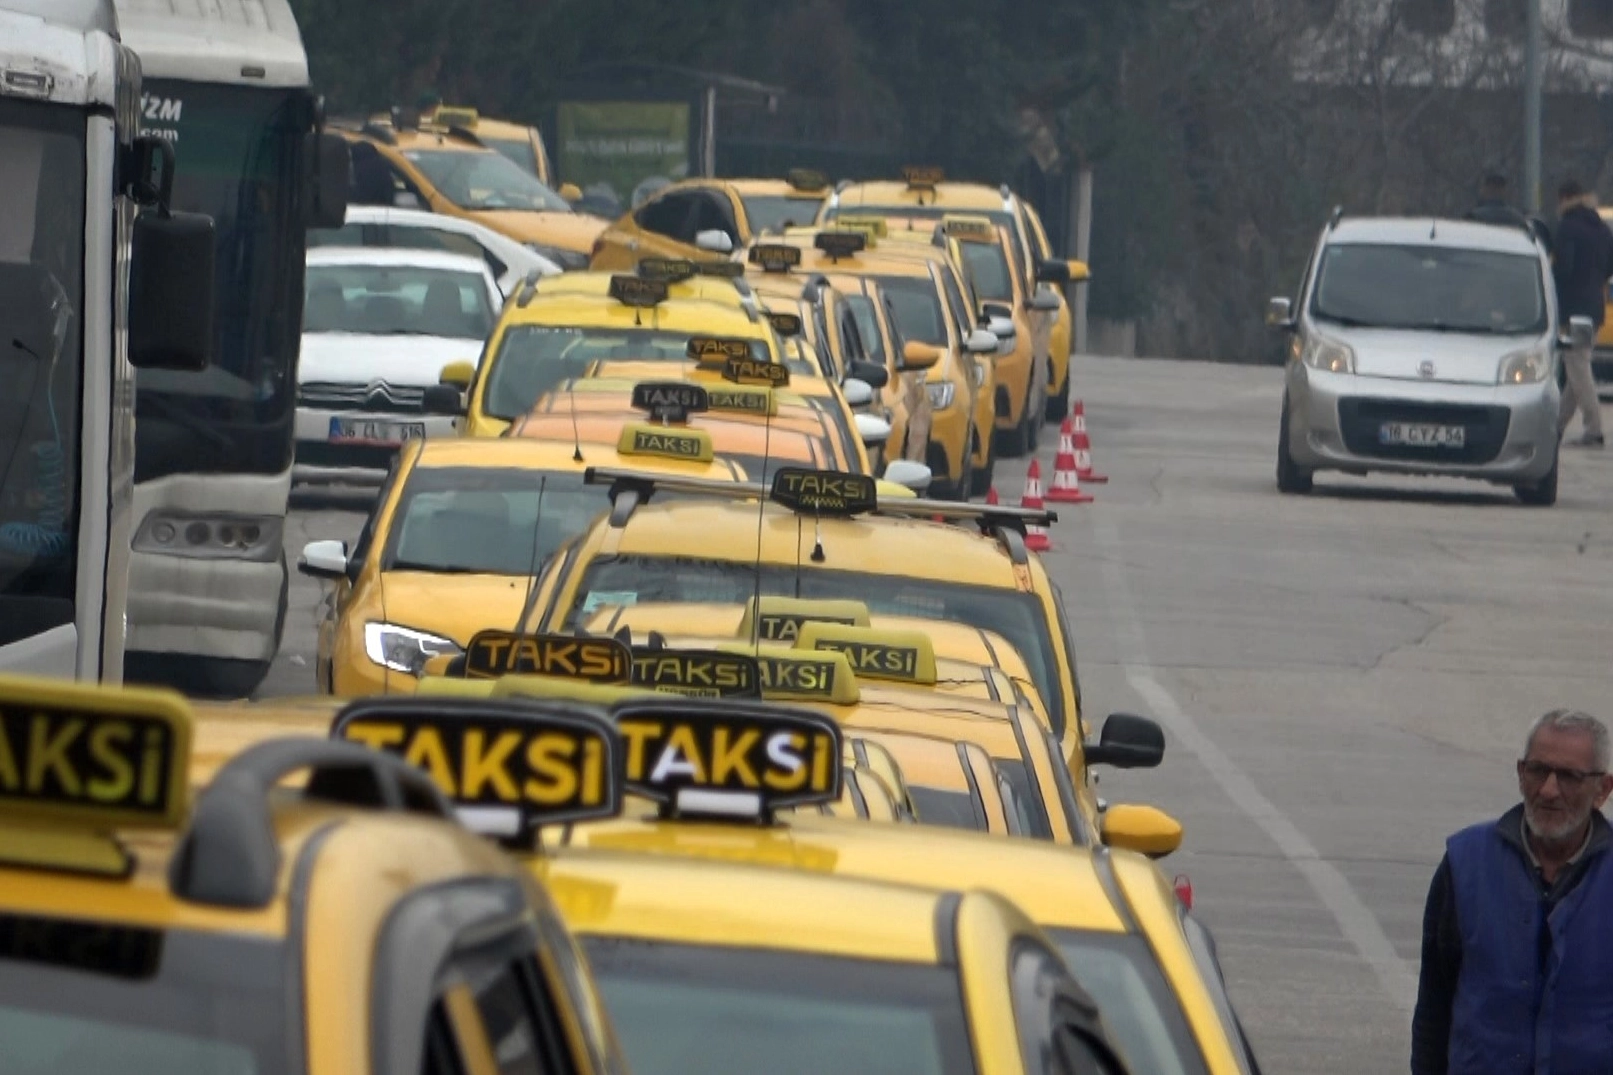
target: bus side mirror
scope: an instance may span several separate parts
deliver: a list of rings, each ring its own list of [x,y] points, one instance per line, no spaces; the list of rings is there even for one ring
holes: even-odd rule
[[[128,319],[129,362],[137,368],[201,371],[210,364],[213,341],[215,229],[213,219],[205,215],[148,209],[135,218],[132,235]]]
[[[320,131],[315,137],[313,157],[313,170],[308,198],[308,228],[339,228],[345,223],[350,183],[351,158],[347,141],[339,135]]]

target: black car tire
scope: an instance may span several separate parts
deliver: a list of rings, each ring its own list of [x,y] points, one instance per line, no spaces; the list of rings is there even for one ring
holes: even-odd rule
[[[1313,472],[1300,467],[1292,458],[1289,445],[1289,405],[1286,394],[1283,399],[1277,456],[1276,479],[1279,491],[1286,494],[1302,494],[1310,492],[1313,487]]]

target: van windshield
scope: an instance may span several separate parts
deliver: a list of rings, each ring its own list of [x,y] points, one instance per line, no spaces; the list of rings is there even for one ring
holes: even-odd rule
[[[1494,251],[1420,245],[1338,243],[1329,247],[1322,256],[1310,312],[1315,318],[1348,326],[1503,335],[1534,335],[1546,331],[1547,308],[1541,266],[1536,256]]]

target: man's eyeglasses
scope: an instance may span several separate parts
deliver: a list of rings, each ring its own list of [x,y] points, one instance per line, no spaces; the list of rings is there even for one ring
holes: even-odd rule
[[[1576,791],[1582,789],[1589,781],[1606,775],[1605,771],[1588,771],[1553,767],[1537,761],[1519,761],[1517,765],[1520,776],[1532,786],[1542,786],[1549,776],[1555,776],[1560,788],[1566,791]]]

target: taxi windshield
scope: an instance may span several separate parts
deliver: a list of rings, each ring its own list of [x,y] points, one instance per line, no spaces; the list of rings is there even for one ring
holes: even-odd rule
[[[303,328],[304,333],[351,333],[371,335],[412,335],[482,340],[492,328],[493,312],[484,277],[476,273],[423,266],[384,264],[311,265],[307,270]]]
[[[781,235],[784,228],[809,225],[816,219],[822,199],[781,196],[758,196],[742,196],[742,203],[753,233],[770,232]]]
[[[572,213],[572,208],[560,196],[506,157],[495,151],[475,152],[448,150],[413,150],[403,154],[442,195],[455,205],[468,210],[516,210]]]
[[[1080,985],[1087,990],[1102,1009],[1106,1021],[1134,1070],[1154,1072],[1158,1075],[1206,1075],[1206,1067],[1186,1018],[1156,963],[1145,938],[1135,935],[1052,928],[1047,930]]]
[[[587,529],[592,519],[610,508],[603,488],[583,485],[581,473],[549,472],[516,468],[418,467],[412,471],[397,504],[383,554],[382,570],[518,576],[529,576],[566,540]]]
[[[744,606],[757,593],[794,598],[861,601],[875,614],[962,623],[1004,637],[1025,660],[1036,692],[1047,701],[1055,728],[1062,725],[1061,692],[1057,687],[1052,633],[1040,600],[1032,593],[901,576],[765,565],[758,569],[754,563],[635,555],[599,556],[589,564],[576,591],[576,605],[568,611],[563,630],[578,631],[603,608],[628,608],[640,603],[673,604],[683,603]]]
[[[974,1069],[963,1003],[955,973],[946,968],[781,952],[672,944],[617,937],[583,936],[589,960],[635,1075],[822,1075],[827,1072],[856,1072],[862,1075],[969,1075]]]
[[[898,330],[904,339],[913,340],[943,348],[950,346],[946,325],[945,313],[935,283],[927,277],[891,277],[878,277],[879,284],[888,301]]]
[[[490,148],[494,149],[517,166],[524,172],[535,177],[537,176],[537,159],[532,142],[526,139],[496,139],[484,136],[480,140]]]
[[[489,417],[510,420],[531,412],[538,399],[567,380],[587,376],[593,363],[611,361],[664,361],[694,368],[687,355],[690,333],[632,329],[518,325],[507,328],[491,361],[482,409]],[[766,341],[751,340],[751,355],[759,361],[772,361]]]
[[[284,948],[278,941],[225,934],[113,927],[82,922],[0,914],[0,1068],[8,1075],[115,1072],[119,1075],[278,1075],[289,1070],[286,1043],[290,1035],[283,1021],[287,992]]]
[[[965,269],[978,301],[1011,302],[1014,297],[1008,259],[999,243],[961,242],[958,245],[961,251]]]

